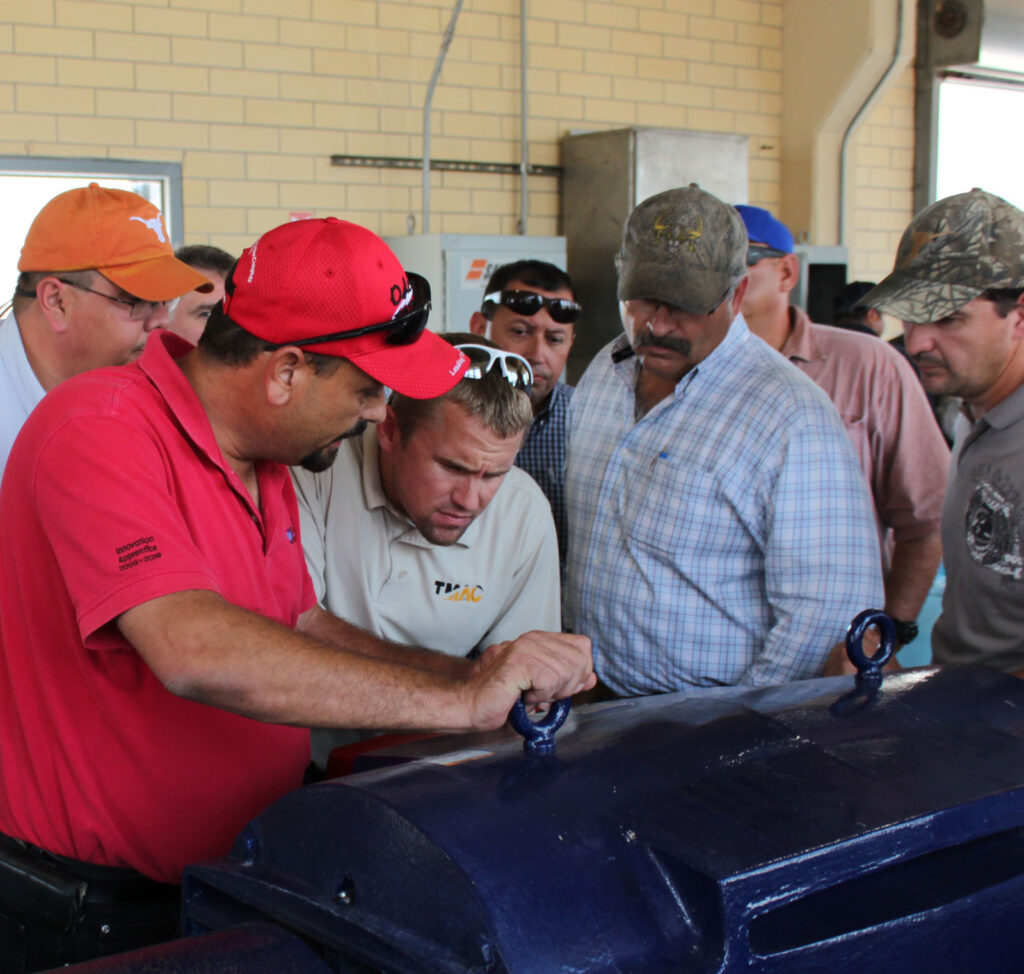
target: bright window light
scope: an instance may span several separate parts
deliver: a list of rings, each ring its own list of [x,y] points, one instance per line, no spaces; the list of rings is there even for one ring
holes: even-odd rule
[[[943,79],[940,86],[936,184],[936,199],[978,188],[1000,196],[1024,210],[1024,127],[1019,123],[1024,116],[1024,87],[981,82]]]

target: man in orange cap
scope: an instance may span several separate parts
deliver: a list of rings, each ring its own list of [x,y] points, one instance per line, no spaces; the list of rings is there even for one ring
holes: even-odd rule
[[[214,285],[202,274],[176,258],[159,210],[138,194],[92,184],[57,195],[39,212],[30,228],[18,263],[19,275],[10,313],[0,324],[0,472],[2,476],[10,448],[26,418],[45,393],[69,377],[92,368],[126,363],[139,355],[149,332],[168,323],[167,302],[191,291],[211,291]]]
[[[30,416],[11,452],[0,495],[0,826],[0,861],[7,852],[30,877],[33,863],[89,886],[84,900],[70,900],[55,927],[26,912],[30,890],[0,890],[0,958],[33,949],[42,968],[126,947],[131,926],[154,919],[148,904],[174,905],[182,868],[189,862],[226,854],[242,827],[269,803],[301,783],[310,753],[309,727],[458,730],[499,728],[521,692],[531,704],[567,697],[594,684],[586,637],[536,632],[490,647],[475,661],[387,643],[319,608],[303,556],[296,499],[287,465],[324,470],[344,439],[385,416],[385,385],[411,398],[435,398],[450,389],[468,369],[467,356],[425,329],[430,299],[426,281],[406,271],[383,241],[364,227],[331,218],[293,222],[269,231],[242,254],[196,348],[168,331],[152,337],[138,360],[123,368],[94,370],[61,383]]]

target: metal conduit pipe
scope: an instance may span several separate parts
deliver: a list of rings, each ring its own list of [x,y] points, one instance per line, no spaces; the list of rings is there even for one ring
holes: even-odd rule
[[[904,0],[898,0],[897,9],[897,30],[893,56],[886,70],[855,114],[844,132],[841,143],[839,159],[839,199],[838,222],[838,242],[841,246],[845,243],[846,223],[846,189],[847,155],[850,139],[856,126],[869,105],[891,76],[902,54],[903,38],[903,20]]]
[[[521,183],[521,210],[517,233],[523,235],[527,233],[528,201],[529,151],[528,140],[528,93],[527,80],[528,58],[527,23],[527,0],[521,0],[520,6],[521,20],[521,157],[520,165]]]
[[[433,95],[447,51],[453,37],[456,24],[464,0],[456,0],[450,20],[443,34],[439,53],[427,88],[423,112],[423,153],[422,160],[423,182],[423,233],[429,232],[430,209],[429,205],[430,191],[429,181],[430,173],[430,136],[431,132],[430,115]]]

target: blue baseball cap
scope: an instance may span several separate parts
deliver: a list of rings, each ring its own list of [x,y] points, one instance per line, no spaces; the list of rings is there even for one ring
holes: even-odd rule
[[[762,243],[774,249],[792,254],[794,246],[793,236],[786,226],[777,219],[768,211],[762,208],[748,205],[737,205],[735,208],[739,213],[745,224],[750,241]]]

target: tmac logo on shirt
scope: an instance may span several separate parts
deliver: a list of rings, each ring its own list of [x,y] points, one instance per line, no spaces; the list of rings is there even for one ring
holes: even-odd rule
[[[440,580],[435,580],[435,595],[447,601],[457,601],[480,602],[483,597],[483,586],[468,583],[448,582]]]

